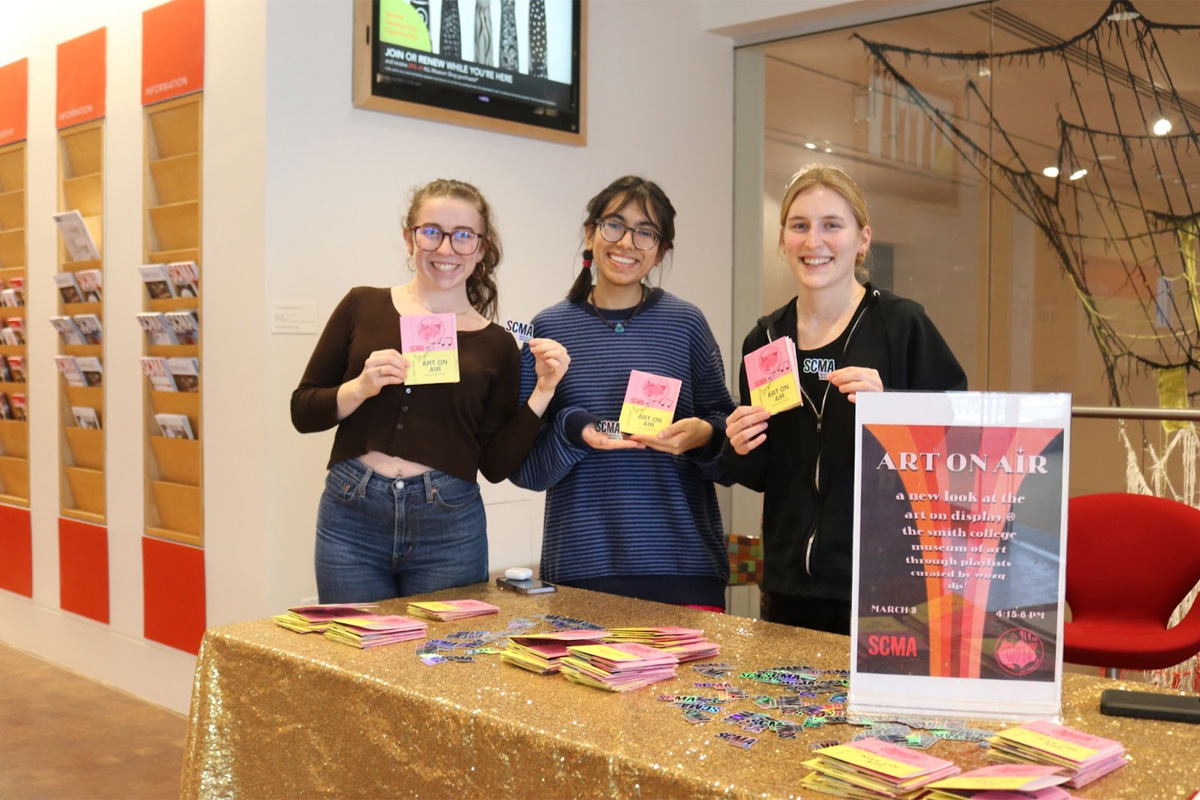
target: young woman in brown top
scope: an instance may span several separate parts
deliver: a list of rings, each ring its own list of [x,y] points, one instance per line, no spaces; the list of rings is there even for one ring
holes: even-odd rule
[[[486,519],[477,481],[478,471],[494,483],[505,479],[523,461],[540,427],[541,417],[570,361],[565,349],[550,339],[533,339],[529,345],[537,366],[537,384],[524,405],[519,405],[520,352],[514,338],[494,322],[498,297],[493,275],[502,255],[489,204],[474,186],[454,180],[437,180],[417,190],[405,220],[404,238],[414,276],[409,283],[389,288],[356,287],[347,294],[333,312],[291,401],[292,423],[302,434],[337,427],[325,489],[318,510],[315,562],[320,602],[366,602],[427,592],[487,580]],[[400,316],[455,313],[460,378],[459,382],[405,386],[409,362],[400,352]]]

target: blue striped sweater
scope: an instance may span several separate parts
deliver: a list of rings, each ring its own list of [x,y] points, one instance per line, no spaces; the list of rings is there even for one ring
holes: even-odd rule
[[[702,312],[692,304],[656,289],[622,334],[609,329],[590,305],[563,301],[538,314],[533,321],[535,336],[555,339],[566,348],[572,360],[546,414],[546,421],[526,461],[510,478],[518,486],[547,492],[541,565],[542,579],[664,602],[721,605],[729,570],[726,544],[713,482],[728,483],[718,462],[727,416],[735,407],[726,385],[721,354]],[[696,416],[713,424],[713,436],[708,446],[677,456],[650,450],[599,451],[571,442],[567,432],[568,417],[580,411],[607,420],[619,419],[630,372],[634,369],[683,380],[675,420]],[[520,397],[529,396],[536,382],[533,359],[526,347],[523,356]],[[628,319],[629,311],[612,314],[613,319]]]

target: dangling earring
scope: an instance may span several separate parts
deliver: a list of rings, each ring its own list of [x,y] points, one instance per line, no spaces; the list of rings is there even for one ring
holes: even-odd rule
[[[415,273],[415,262],[413,257],[411,253],[406,254],[406,264],[409,271]]]

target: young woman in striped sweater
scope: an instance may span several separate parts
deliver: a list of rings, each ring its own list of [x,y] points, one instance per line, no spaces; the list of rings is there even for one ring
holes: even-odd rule
[[[645,282],[673,246],[675,210],[660,186],[635,175],[615,180],[589,202],[584,227],[584,268],[565,299],[537,315],[532,322],[536,335],[558,341],[571,355],[571,367],[559,384],[531,453],[511,479],[519,486],[547,492],[540,578],[579,588],[722,611],[729,570],[726,545],[713,482],[727,483],[718,465],[726,417],[733,409],[719,349],[703,315],[697,307]],[[618,421],[632,369],[683,381],[673,423],[657,435],[609,438],[596,423]],[[521,397],[536,385],[535,359],[526,351],[522,367]]]

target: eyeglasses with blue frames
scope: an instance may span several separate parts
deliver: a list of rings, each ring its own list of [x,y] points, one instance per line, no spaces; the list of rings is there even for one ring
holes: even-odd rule
[[[416,246],[423,251],[436,251],[440,246],[444,238],[449,236],[452,251],[460,255],[472,255],[477,251],[481,240],[486,238],[485,234],[480,234],[468,229],[458,229],[448,232],[434,225],[420,225],[409,229],[413,232]]]
[[[611,243],[621,242],[627,230],[631,233],[632,241],[635,248],[644,251],[654,249],[660,240],[660,236],[656,231],[646,228],[633,228],[614,218],[607,218],[598,223],[600,234],[605,240]]]

